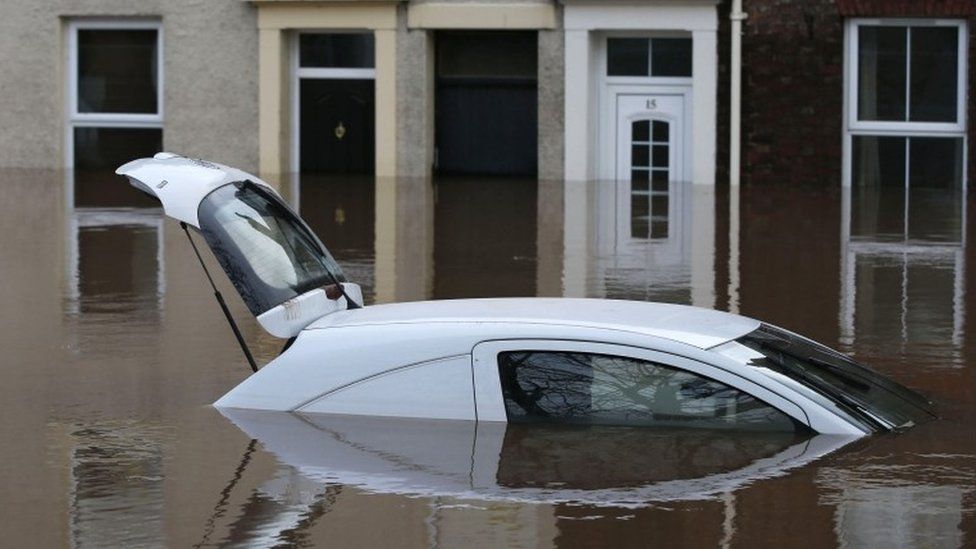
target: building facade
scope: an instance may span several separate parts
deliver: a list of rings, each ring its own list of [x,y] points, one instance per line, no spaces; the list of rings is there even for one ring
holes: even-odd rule
[[[745,0],[742,69],[729,66],[729,0],[245,0],[144,2],[59,0],[42,4],[12,0],[0,25],[0,128],[0,166],[76,169],[78,205],[113,205],[103,171],[126,159],[167,148],[270,174],[313,173],[365,174],[383,177],[510,176],[549,180],[618,180],[653,219],[654,196],[665,196],[667,181],[710,185],[728,180],[729,71],[742,70],[742,181],[752,183],[885,186],[900,178],[903,186],[938,185],[961,199],[968,176],[973,177],[972,71],[974,3],[963,0],[892,1],[858,0]]]

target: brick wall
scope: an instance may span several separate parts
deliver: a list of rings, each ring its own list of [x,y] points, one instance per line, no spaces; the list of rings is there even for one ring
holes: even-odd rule
[[[742,183],[747,184],[838,185],[841,177],[842,137],[844,23],[846,18],[867,16],[966,17],[970,22],[969,91],[969,180],[976,181],[976,104],[972,93],[976,85],[976,3],[972,0],[744,0],[744,10],[748,14],[743,30]],[[729,0],[723,0],[718,9],[720,21],[718,180],[728,182],[728,131]]]

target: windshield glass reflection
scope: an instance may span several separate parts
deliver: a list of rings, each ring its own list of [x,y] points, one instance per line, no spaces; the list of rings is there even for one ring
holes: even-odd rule
[[[333,282],[331,272],[340,282],[344,281],[341,270],[326,249],[306,225],[279,200],[269,193],[250,183],[222,186],[200,202],[199,215],[201,231],[229,277],[251,311],[257,315],[281,303],[317,287]]]

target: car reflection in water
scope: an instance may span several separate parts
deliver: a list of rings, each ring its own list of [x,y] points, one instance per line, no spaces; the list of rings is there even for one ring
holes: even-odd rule
[[[577,504],[620,507],[641,507],[657,502],[709,499],[759,480],[780,476],[852,442],[856,438],[834,435],[804,435],[791,432],[751,432],[738,430],[660,429],[586,425],[507,425],[500,423],[413,420],[225,409],[220,412],[275,456],[284,468],[294,469],[302,480],[293,486],[280,483],[281,474],[262,488],[274,500],[290,498],[295,491],[315,486],[316,493],[324,493],[329,485],[353,486],[373,493],[522,503]]]

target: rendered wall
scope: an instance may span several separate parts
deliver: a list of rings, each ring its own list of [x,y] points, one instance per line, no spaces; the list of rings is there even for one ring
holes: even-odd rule
[[[4,0],[0,29],[0,156],[0,165],[8,167],[52,168],[64,165],[63,145],[65,133],[65,22],[75,17],[153,17],[163,22],[164,62],[164,148],[249,169],[257,169],[258,137],[257,37],[254,6],[238,0],[150,0],[136,3],[130,0],[52,0],[41,2],[30,0]]]

